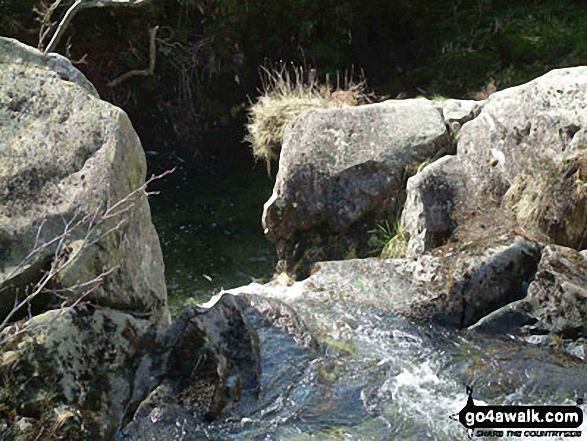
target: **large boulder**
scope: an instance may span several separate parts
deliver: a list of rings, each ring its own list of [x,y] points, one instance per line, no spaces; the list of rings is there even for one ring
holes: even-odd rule
[[[434,163],[409,180],[406,205],[402,217],[403,230],[410,236],[409,250],[417,254],[438,246],[450,239],[469,238],[487,235],[484,231],[506,231],[516,228],[545,243],[555,243],[580,250],[587,245],[587,148],[587,93],[584,86],[587,82],[587,67],[555,70],[526,84],[495,93],[487,99],[479,115],[471,121],[464,124],[460,133],[456,155]]]
[[[550,245],[544,249],[537,271],[535,279],[529,287],[527,300],[532,306],[531,319],[529,323],[532,333],[557,335],[564,339],[575,339],[580,338],[587,339],[587,258],[573,250],[562,246]]]
[[[355,259],[315,263],[312,276],[284,291],[279,288],[279,280],[257,290],[237,289],[231,291],[266,295],[288,300],[295,304],[296,298],[308,298],[315,305],[335,299],[337,308],[344,310],[352,304],[359,304],[363,307],[395,312],[419,321],[431,321],[457,328],[468,327],[487,315],[510,303],[525,298],[536,273],[541,254],[541,246],[520,236],[505,235],[494,239],[482,239],[444,246],[430,253],[413,258],[379,259]]]
[[[587,355],[587,345],[583,350],[572,342],[587,343],[587,258],[573,249],[555,245],[550,245],[543,249],[534,279],[528,287],[528,295],[522,299],[497,310],[477,323],[472,329],[484,333],[502,333],[507,332],[520,335],[532,342],[556,346],[562,343],[571,342],[570,346],[579,350],[577,354],[583,358]]]
[[[265,206],[263,221],[266,234],[277,246],[283,269],[289,273],[304,276],[309,265],[317,261],[341,259],[349,257],[364,257],[367,253],[367,232],[375,227],[377,223],[388,219],[402,206],[405,195],[405,180],[409,172],[427,159],[451,148],[452,138],[441,114],[427,99],[401,100],[349,108],[312,111],[298,118],[286,132],[280,159],[278,175],[273,194]]]
[[[91,305],[65,311],[53,310],[34,317],[21,327],[11,326],[1,333],[0,396],[0,419],[6,429],[1,435],[3,439],[30,440],[42,435],[42,439],[85,439],[108,440],[122,422],[128,403],[132,396],[136,361],[145,347],[153,346],[146,343],[155,339],[151,323],[120,312],[96,310]]]
[[[166,359],[164,374],[156,387],[146,387],[150,392],[133,413],[132,419],[117,432],[117,440],[172,439],[205,439],[210,436],[216,439],[252,439],[257,437],[240,435],[235,438],[228,436],[228,432],[243,431],[243,425],[261,409],[274,407],[298,380],[299,365],[307,365],[317,356],[312,339],[292,308],[280,302],[251,295],[234,295],[225,293],[215,297],[204,307],[188,310],[180,320],[159,335],[159,347],[173,347]],[[140,377],[148,381],[153,375],[153,368],[146,370]],[[155,366],[150,358],[144,366]],[[284,360],[296,360],[290,364]]]
[[[95,440],[111,440],[116,431],[125,427],[132,433],[133,427],[153,426],[153,407],[162,415],[189,414],[194,423],[207,424],[228,409],[250,405],[259,395],[261,370],[259,337],[249,321],[251,305],[243,298],[226,295],[211,307],[190,309],[179,320],[169,327],[158,329],[150,322],[121,312],[100,309],[87,305],[40,314],[23,324],[13,324],[0,334],[0,438],[9,440],[30,440],[42,433],[42,439]]]
[[[162,254],[157,234],[151,222],[147,196],[141,187],[145,181],[146,163],[140,141],[126,114],[120,109],[100,100],[91,84],[64,57],[43,54],[14,40],[0,38],[0,210],[0,323],[10,313],[16,299],[21,300],[41,286],[33,304],[39,311],[64,298],[73,303],[82,296],[100,305],[142,314],[158,325],[167,325],[170,320],[168,308]],[[47,295],[48,291],[59,293],[59,298]],[[104,273],[108,273],[103,282],[98,284]]]

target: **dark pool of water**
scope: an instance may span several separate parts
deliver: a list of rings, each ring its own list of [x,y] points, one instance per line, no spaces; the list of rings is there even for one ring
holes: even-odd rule
[[[264,237],[261,224],[263,204],[271,195],[273,182],[262,166],[248,162],[231,163],[230,158],[220,161],[187,161],[174,154],[147,152],[149,175],[157,174],[175,167],[176,171],[149,186],[149,190],[158,190],[160,194],[150,197],[152,219],[160,238],[166,268],[165,272],[171,311],[176,316],[187,304],[205,301],[221,290],[248,284],[253,280],[269,278],[272,274],[276,261],[274,245]]]

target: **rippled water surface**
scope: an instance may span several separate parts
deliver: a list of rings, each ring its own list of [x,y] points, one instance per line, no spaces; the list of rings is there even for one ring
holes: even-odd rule
[[[465,385],[474,386],[476,404],[574,404],[578,398],[587,396],[587,369],[584,361],[561,351],[542,349],[510,337],[488,337],[410,321],[393,313],[393,304],[367,304],[358,297],[350,298],[333,291],[310,297],[297,295],[304,290],[303,281],[290,286],[273,281],[274,289],[255,283],[232,292],[250,295],[251,302],[270,296],[289,304],[304,321],[309,332],[316,337],[319,345],[303,345],[294,335],[278,330],[259,319],[254,324],[260,335],[263,365],[262,388],[258,400],[239,403],[214,422],[204,425],[191,420],[190,414],[179,416],[171,423],[154,420],[138,437],[123,438],[137,440],[462,440],[468,439],[466,430],[450,417],[466,404]],[[157,185],[163,193],[151,200],[154,221],[163,245],[170,302],[177,312],[188,301],[205,301],[221,289],[247,285],[254,279],[270,277],[275,262],[274,247],[263,236],[260,223],[263,202],[270,196],[272,184],[261,169],[247,174],[217,176],[192,170],[176,157],[152,154],[149,159],[153,172],[179,166],[174,176]],[[583,424],[583,439],[587,439],[587,430]]]
[[[187,303],[205,301],[222,289],[227,289],[250,283],[254,279],[271,277],[276,261],[275,248],[264,236],[261,225],[262,206],[271,194],[273,183],[262,167],[245,166],[245,172],[229,163],[225,166],[218,164],[211,166],[197,162],[193,166],[174,154],[147,152],[149,174],[157,174],[175,167],[174,173],[153,184],[150,188],[161,192],[149,200],[154,224],[159,235],[164,255],[166,280],[172,313],[176,315]]]

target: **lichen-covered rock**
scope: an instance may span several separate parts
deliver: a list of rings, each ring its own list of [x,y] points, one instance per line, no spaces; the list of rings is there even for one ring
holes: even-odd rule
[[[587,245],[587,149],[587,90],[587,66],[553,71],[526,84],[495,93],[486,100],[480,114],[461,128],[456,157],[432,164],[419,176],[412,177],[408,187],[407,204],[404,211],[404,228],[410,235],[410,250],[423,252],[451,238],[468,238],[470,234],[479,235],[482,228],[511,231],[514,227],[545,243],[555,243],[580,250]]]
[[[137,378],[137,390],[143,391],[141,400],[128,423],[120,428],[117,439],[140,440],[153,437],[159,439],[167,437],[173,439],[186,435],[197,438],[197,432],[207,430],[211,422],[225,415],[250,411],[254,408],[261,389],[261,344],[265,345],[267,341],[260,341],[257,330],[263,332],[257,316],[262,315],[252,307],[250,298],[226,294],[217,297],[206,306],[187,310],[181,319],[168,328],[159,332],[157,343],[158,348],[170,348],[159,361],[151,355],[144,358],[141,364],[144,368]],[[264,351],[277,349],[264,347]],[[251,321],[257,322],[253,328]]]
[[[0,418],[9,426],[2,435],[2,439],[33,440],[41,433],[46,440],[61,439],[79,440],[84,439],[109,440],[121,422],[133,392],[135,360],[153,338],[154,334],[150,321],[137,319],[125,313],[98,310],[89,306],[64,311],[48,311],[29,320],[19,332],[1,346],[0,383]],[[15,325],[6,329],[0,336],[1,340],[18,330]],[[26,418],[27,424],[22,424],[22,418]]]
[[[302,116],[286,132],[281,154],[277,179],[272,197],[265,205],[263,223],[267,236],[277,244],[279,256],[287,273],[303,274],[309,265],[317,261],[340,259],[351,256],[362,256],[366,255],[367,233],[377,222],[385,219],[401,207],[405,193],[404,185],[407,169],[421,163],[428,158],[450,148],[452,139],[439,112],[426,100],[393,101],[344,109],[315,110]]]
[[[98,309],[89,304],[66,310],[53,310],[34,317],[23,325],[19,323],[6,328],[0,336],[0,438],[27,441],[43,432],[43,439],[94,440],[111,440],[115,432],[127,426],[128,433],[147,424],[150,428],[157,419],[165,420],[165,416],[189,415],[194,423],[207,424],[231,408],[253,406],[260,390],[261,363],[258,332],[248,321],[260,315],[244,297],[225,295],[210,307],[190,309],[176,322],[169,327],[157,329],[151,322],[124,313]]]
[[[525,297],[529,286],[534,277],[540,256],[541,248],[536,244],[521,237],[504,236],[497,239],[479,240],[441,249],[442,253],[442,267],[447,283],[445,289],[434,298],[414,305],[411,314],[416,317],[429,318],[451,325],[462,328],[473,324],[483,317],[507,304]]]
[[[45,54],[12,40],[0,38],[0,323],[13,307],[15,298],[23,298],[57,259],[61,259],[63,270],[54,276],[48,286],[73,300],[84,294],[90,286],[85,284],[106,271],[112,271],[103,282],[89,297],[95,303],[118,309],[147,314],[155,324],[164,325],[170,322],[161,250],[156,232],[151,222],[148,202],[144,191],[140,191],[120,206],[114,205],[142,186],[146,172],[145,157],[139,140],[126,114],[121,110],[99,99],[92,85],[62,57]],[[62,243],[60,255],[54,256],[59,236],[67,230],[71,230]],[[36,300],[41,311],[54,299],[40,295]],[[29,256],[36,246],[39,252]]]
[[[533,333],[543,333],[547,332],[568,339],[587,338],[587,259],[573,249],[549,244],[543,251],[536,275],[528,290],[527,300],[533,307],[532,318],[537,320],[530,325]]]
[[[270,432],[262,429],[263,424],[273,424],[281,406],[293,414],[306,403],[311,387],[299,377],[306,369],[314,371],[320,354],[312,334],[291,306],[278,300],[249,294],[235,295],[224,293],[212,299],[207,308],[191,310],[175,325],[159,334],[160,341],[172,341],[175,348],[166,362],[172,369],[139,406],[130,421],[117,432],[116,439],[122,441],[142,441],[146,439],[254,439],[267,437]],[[197,330],[201,325],[214,327],[221,322],[222,340],[217,340],[212,333],[201,333]],[[196,341],[204,338],[206,342],[199,350],[193,347],[194,336]],[[248,427],[257,426],[258,436],[247,432]],[[223,383],[219,377],[226,377]]]
[[[549,245],[543,250],[535,277],[528,289],[528,295],[523,299],[497,311],[473,327],[477,331],[486,333],[507,332],[528,337],[533,341],[544,341],[549,344],[555,344],[563,340],[587,339],[587,259],[575,250],[557,245]]]

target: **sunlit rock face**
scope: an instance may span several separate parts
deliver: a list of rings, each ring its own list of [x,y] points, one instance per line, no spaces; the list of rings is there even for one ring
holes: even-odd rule
[[[517,229],[545,243],[553,243],[581,250],[587,246],[587,105],[587,66],[553,71],[528,83],[498,92],[489,97],[477,117],[463,125],[458,136],[457,154],[431,164],[408,181],[407,200],[402,217],[403,228],[410,237],[409,248],[412,254],[421,253],[455,239],[477,237]]]
[[[110,275],[85,299],[104,306],[142,314],[160,327],[170,322],[162,256],[159,240],[151,221],[149,206],[145,192],[139,189],[145,181],[146,163],[140,141],[127,116],[122,110],[99,99],[92,85],[63,57],[53,54],[48,55],[9,39],[1,38],[0,44],[0,322],[11,311],[16,297],[22,300],[43,275],[60,259],[62,271],[52,277],[50,288],[59,289],[62,295],[73,301],[86,292],[88,282],[107,271]],[[41,311],[56,300],[38,295],[35,312]],[[56,239],[66,231],[70,231],[62,241]],[[37,247],[39,252],[26,258]],[[53,241],[51,246],[42,246]]]
[[[351,257],[364,257],[367,252],[367,233],[376,223],[400,208],[405,196],[405,180],[410,167],[416,167],[428,158],[451,148],[452,140],[441,113],[426,99],[387,101],[382,103],[342,109],[314,110],[300,117],[286,132],[281,154],[277,179],[272,197],[265,205],[263,224],[267,235],[277,246],[283,269],[289,273],[304,277],[309,265],[317,261],[341,259]]]
[[[100,310],[89,305],[66,311],[54,310],[36,316],[23,325],[10,327],[0,334],[0,342],[11,334],[19,333],[0,346],[2,361],[0,369],[2,403],[0,414],[4,426],[3,439],[26,440],[34,439],[42,429],[49,440],[62,438],[74,440],[88,439],[109,440],[122,421],[134,393],[133,386],[137,360],[146,347],[154,347],[155,333],[151,323],[120,312]]]

